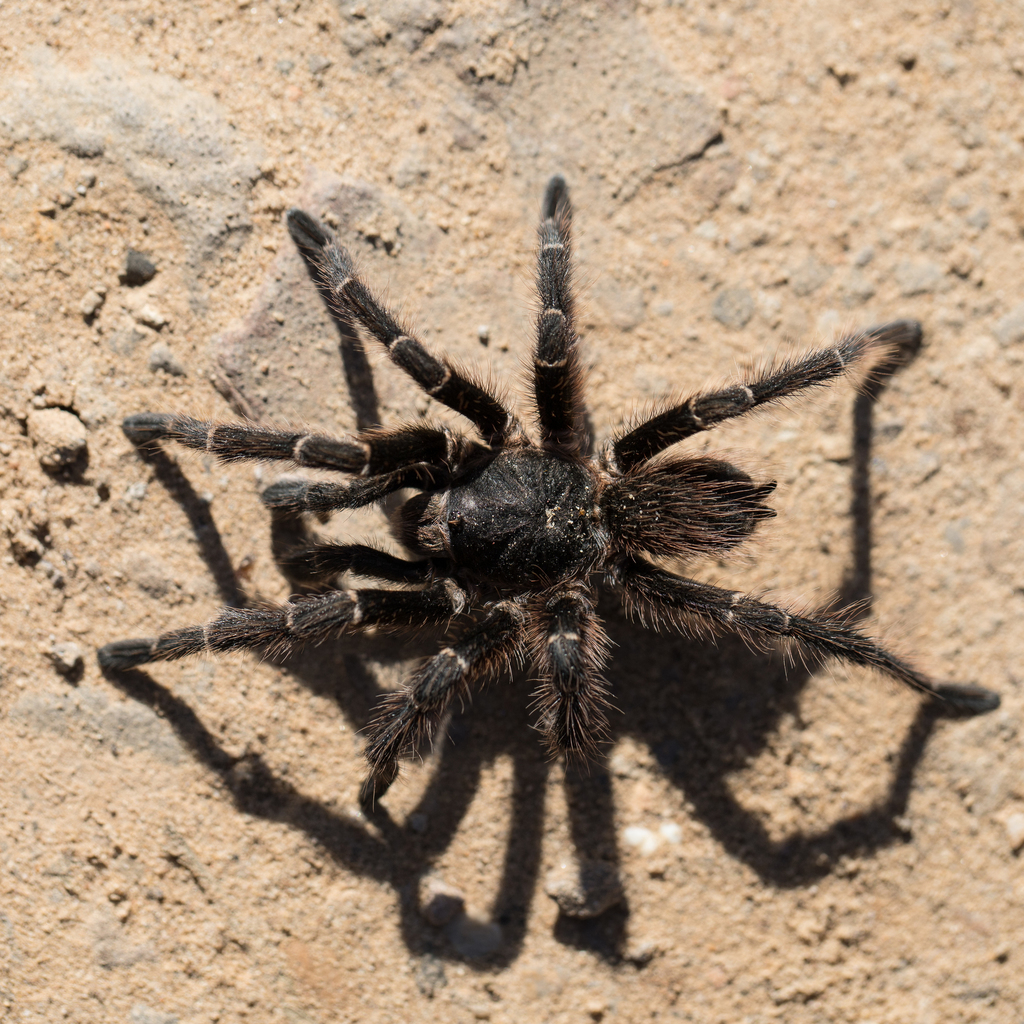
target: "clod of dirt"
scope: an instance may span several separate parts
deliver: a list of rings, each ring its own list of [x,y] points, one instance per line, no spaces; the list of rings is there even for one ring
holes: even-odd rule
[[[44,469],[52,472],[71,468],[87,455],[87,433],[85,425],[72,413],[59,409],[48,408],[31,412],[27,420],[28,433],[36,448],[40,464]]]
[[[49,656],[58,672],[71,679],[81,672],[84,666],[84,659],[83,652],[80,646],[72,642],[54,643],[49,652]]]
[[[186,371],[180,361],[176,358],[167,344],[162,342],[157,342],[150,349],[148,364],[151,371],[156,372],[161,370],[173,376],[186,376]]]
[[[26,565],[33,565],[40,560],[45,552],[45,548],[38,538],[26,530],[18,530],[11,536],[10,543],[12,553],[19,564]]]
[[[82,316],[87,320],[92,319],[103,305],[105,293],[105,289],[94,288],[86,292],[81,301],[79,307]]]

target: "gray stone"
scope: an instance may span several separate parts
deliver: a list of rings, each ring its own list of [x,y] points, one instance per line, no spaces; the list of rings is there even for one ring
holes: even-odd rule
[[[986,208],[980,207],[967,217],[967,223],[972,227],[980,231],[984,230],[989,226],[990,220],[990,216]]]
[[[841,290],[848,304],[859,304],[868,301],[876,292],[876,288],[873,282],[856,265],[847,271],[841,283]]]
[[[867,265],[873,260],[875,253],[873,247],[867,246],[859,251],[853,259],[854,266],[862,268]]]
[[[133,582],[145,593],[152,597],[163,597],[173,588],[173,582],[167,569],[160,561],[140,549],[126,552],[123,563],[123,570],[127,578]]]
[[[387,406],[391,418],[415,417],[415,391],[396,375],[371,376],[365,369],[365,356],[355,350],[352,333],[343,335],[338,359],[338,331],[324,307],[293,244],[283,243],[252,306],[241,320],[213,340],[225,387],[239,410],[256,419],[266,415],[323,425],[325,414],[348,381],[355,422],[346,422],[343,429],[378,421],[382,411],[374,401]],[[325,220],[356,256],[370,285],[389,280],[391,294],[400,299],[422,283],[423,269],[437,259],[441,230],[374,186],[328,174],[314,174],[295,204]],[[465,309],[458,291],[440,290],[421,305],[417,326],[433,323],[448,324]],[[507,291],[492,273],[480,277],[480,292],[487,288],[488,314],[501,315],[516,308],[510,275]],[[331,345],[302,344],[294,358],[294,373],[261,373],[258,368],[264,362],[275,367],[290,339],[330,339]],[[472,359],[480,349],[471,329],[461,350],[456,337],[445,338],[444,349],[453,358]]]
[[[276,62],[275,67],[278,72],[286,77],[295,68],[295,62],[288,59],[283,59]]]
[[[612,324],[621,330],[630,331],[646,318],[646,304],[643,290],[638,287],[625,285],[610,276],[598,282],[593,289],[592,296],[595,305],[602,309]]]
[[[803,262],[789,272],[789,283],[795,295],[802,297],[812,294],[828,280],[832,273],[832,268],[820,262],[812,252]]]
[[[222,246],[241,243],[252,228],[247,206],[251,184],[259,177],[258,164],[263,158],[262,148],[240,136],[216,101],[184,85],[170,75],[145,71],[136,64],[97,55],[90,66],[77,69],[44,48],[24,54],[30,65],[28,76],[9,78],[0,88],[0,108],[5,114],[0,126],[21,123],[28,138],[53,142],[70,152],[89,159],[102,155],[122,168],[140,193],[158,204],[186,238],[192,264],[211,258]]]
[[[108,343],[112,351],[119,355],[125,356],[130,355],[141,341],[148,336],[134,327],[126,327],[112,333],[109,338]]]
[[[469,958],[475,958],[487,956],[498,949],[503,937],[501,927],[496,923],[479,921],[465,914],[461,914],[451,922],[445,930],[445,935],[460,955]]]
[[[182,747],[170,726],[147,707],[135,702],[112,702],[102,691],[83,685],[75,690],[60,694],[38,693],[25,694],[18,699],[10,710],[10,719],[37,734],[45,732],[66,736],[72,727],[80,728],[106,745],[119,748],[130,747],[138,751],[146,751],[160,762],[177,766],[183,759]]]
[[[577,867],[573,864],[563,864],[549,873],[545,880],[545,891],[556,903],[563,914],[570,917],[583,919],[596,917],[622,900],[624,895],[616,866],[603,861],[586,860]]]
[[[1001,346],[1005,347],[1024,341],[1024,301],[1016,306],[1007,314],[997,321],[994,330],[995,336]]]
[[[133,944],[125,934],[119,922],[108,907],[101,907],[90,917],[89,924],[98,963],[107,970],[131,967],[143,961],[156,961],[156,955],[151,943]]]
[[[533,179],[550,168],[579,168],[574,186],[581,197],[629,200],[658,173],[683,166],[701,154],[722,129],[718,114],[705,97],[696,93],[663,58],[644,24],[636,16],[587,18],[580,4],[530,5],[528,20],[519,15],[516,29],[494,35],[490,13],[476,18],[474,41],[450,58],[458,74],[510,83],[500,100],[500,108],[514,156]],[[565,68],[589,83],[585,90],[565,89]],[[529,74],[517,74],[515,53],[529,52]]]
[[[52,409],[33,410],[28,416],[27,425],[29,435],[35,446],[40,464],[45,470],[54,471],[69,469],[82,462],[87,456],[87,433],[85,425],[73,414],[64,410]]]
[[[738,287],[724,289],[720,291],[713,302],[712,311],[714,318],[724,325],[736,329],[743,328],[752,318],[755,308],[755,302],[753,296],[747,289]]]
[[[28,160],[18,155],[13,154],[8,156],[5,162],[6,168],[12,179],[16,180],[29,166]]]
[[[151,371],[156,372],[161,370],[173,376],[186,376],[186,372],[183,366],[174,355],[168,345],[163,342],[157,342],[150,348],[148,364]]]
[[[148,256],[132,248],[128,248],[126,255],[124,267],[120,275],[121,283],[133,287],[139,286],[151,281],[157,271],[157,266]]]
[[[307,59],[307,63],[310,73],[314,75],[321,75],[329,69],[333,63],[330,59],[321,55],[310,54]]]
[[[74,407],[77,414],[87,428],[92,429],[117,417],[118,411],[117,405],[109,398],[104,390],[93,385],[79,384],[75,391]]]
[[[902,261],[895,269],[894,276],[901,293],[905,297],[911,297],[916,295],[933,293],[942,287],[944,279],[944,272],[942,267],[932,262],[920,262]]]
[[[174,1014],[156,1010],[143,1003],[136,1003],[132,1008],[129,1015],[130,1024],[178,1024],[179,1017]]]
[[[444,963],[440,958],[427,952],[417,962],[414,971],[414,976],[417,987],[421,993],[431,999],[438,989],[447,985],[447,981]]]

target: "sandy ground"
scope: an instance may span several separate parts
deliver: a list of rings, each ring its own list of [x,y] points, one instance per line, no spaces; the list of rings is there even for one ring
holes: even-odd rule
[[[1024,755],[1021,745],[1024,579],[1024,15],[1019,3],[971,0],[584,3],[420,0],[81,4],[6,0],[0,5],[0,540],[0,1019],[93,1022],[362,1021],[1020,1022],[1024,1017]],[[690,571],[810,608],[837,594],[872,599],[864,622],[933,674],[998,690],[1000,710],[957,721],[859,668],[802,666],[741,645],[646,633],[604,597],[617,707],[606,761],[584,774],[547,761],[530,723],[528,675],[490,685],[449,724],[447,741],[404,773],[371,821],[357,810],[364,728],[376,700],[440,642],[436,634],[340,641],[277,663],[243,655],[102,675],[96,646],[209,619],[224,601],[287,598],[258,494],[280,467],[224,464],[176,450],[142,459],[119,430],[124,415],[154,409],[350,432],[363,424],[446,417],[371,348],[364,357],[326,318],[288,238],[281,214],[296,201],[335,226],[369,278],[401,306],[426,341],[481,369],[517,396],[530,341],[532,250],[540,193],[552,172],[565,173],[575,198],[591,425],[598,444],[638,409],[821,342],[839,329],[913,316],[923,323],[922,349],[879,390],[859,399],[849,385],[731,424],[696,440],[779,482],[774,519],[739,558]],[[388,541],[379,511],[332,521],[335,535]]]

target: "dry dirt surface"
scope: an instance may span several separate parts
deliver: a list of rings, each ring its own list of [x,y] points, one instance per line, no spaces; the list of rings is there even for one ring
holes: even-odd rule
[[[0,37],[0,1020],[141,1024],[391,1022],[938,1022],[1024,1020],[1024,181],[1024,8],[1015,0],[692,0],[604,3],[431,0],[117,0],[101,3],[2,0]],[[120,431],[122,417],[146,409],[349,432],[371,423],[451,419],[369,346],[365,353],[327,318],[287,234],[282,213],[296,202],[334,226],[369,278],[401,306],[426,342],[483,371],[523,401],[522,369],[531,345],[533,235],[543,186],[553,172],[565,174],[575,199],[590,420],[596,445],[638,410],[826,341],[842,328],[916,317],[924,340],[890,378],[859,396],[850,384],[733,422],[695,440],[778,482],[777,516],[736,560],[688,567],[695,575],[813,609],[836,594],[865,601],[862,621],[939,678],[981,683],[1002,695],[999,711],[959,720],[863,669],[792,662],[737,641],[646,633],[608,593],[600,606],[615,647],[608,674],[618,707],[605,760],[583,773],[549,762],[531,725],[529,673],[490,684],[453,718],[435,751],[409,767],[370,818],[358,810],[365,726],[376,702],[442,641],[438,634],[343,639],[278,661],[240,654],[103,675],[94,652],[102,644],[208,620],[224,602],[287,600],[259,494],[282,466],[221,463],[176,449],[141,456]],[[331,534],[393,545],[379,509],[331,521]]]

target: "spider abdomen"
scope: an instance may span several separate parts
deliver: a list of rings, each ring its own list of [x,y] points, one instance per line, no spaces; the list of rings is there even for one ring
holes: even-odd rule
[[[502,452],[471,478],[455,486],[448,494],[445,524],[451,556],[471,576],[494,585],[515,587],[552,582],[584,574],[601,559],[603,534],[596,496],[596,482],[587,467],[536,449],[518,449]]]

